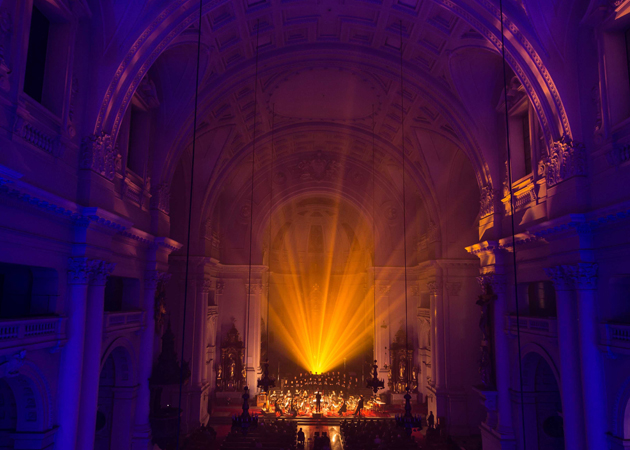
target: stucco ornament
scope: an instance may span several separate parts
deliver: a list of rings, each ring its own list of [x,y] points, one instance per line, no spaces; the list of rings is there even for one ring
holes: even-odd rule
[[[5,357],[4,361],[0,362],[0,377],[13,377],[18,375],[20,369],[24,363],[26,355],[26,350],[23,350],[15,354]]]
[[[560,140],[553,143],[550,150],[550,155],[548,159],[546,177],[548,186],[555,186],[561,182],[576,176],[582,176],[586,175],[586,154],[584,145],[574,141],[565,134]]]
[[[333,159],[328,159],[324,157],[321,151],[318,151],[314,158],[306,158],[301,160],[297,167],[301,181],[321,181],[334,179],[337,175],[339,167],[339,163]]]
[[[480,204],[480,208],[481,218],[486,217],[494,213],[494,192],[491,184],[487,184],[482,187],[481,191]]]
[[[80,167],[83,169],[89,169],[101,175],[111,181],[115,175],[117,163],[117,153],[109,134],[103,132],[99,135],[90,135],[83,139],[81,146],[81,154]]]

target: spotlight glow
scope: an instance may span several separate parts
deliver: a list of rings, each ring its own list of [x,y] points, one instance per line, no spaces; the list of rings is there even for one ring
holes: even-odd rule
[[[297,363],[309,371],[322,373],[343,365],[345,359],[350,359],[364,353],[373,347],[373,292],[365,287],[371,285],[367,269],[371,264],[369,257],[371,250],[359,244],[359,239],[368,237],[355,231],[347,231],[349,226],[340,222],[343,215],[338,203],[327,209],[323,219],[314,220],[323,228],[314,233],[302,223],[302,232],[287,233],[274,240],[275,261],[271,267],[280,266],[282,270],[273,270],[270,281],[272,288],[270,308],[270,323],[278,339],[276,340]],[[295,212],[298,208],[294,206],[284,209],[277,223],[288,223],[296,218],[288,216],[287,211]]]

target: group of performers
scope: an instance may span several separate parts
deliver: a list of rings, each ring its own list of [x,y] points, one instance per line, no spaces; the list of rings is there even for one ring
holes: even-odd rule
[[[311,390],[319,388],[325,391],[349,391],[359,388],[359,377],[348,376],[339,372],[328,372],[323,374],[301,373],[292,379],[283,380],[282,386],[290,390],[301,390],[306,389]]]
[[[263,413],[270,413],[274,414],[278,417],[283,416],[295,417],[300,416],[310,416],[313,414],[321,414],[325,416],[347,416],[353,414],[360,417],[364,409],[372,410],[379,401],[375,399],[371,399],[364,401],[363,395],[351,395],[345,398],[343,393],[334,391],[328,394],[323,394],[320,390],[311,391],[304,389],[305,390],[285,391],[275,391],[270,394],[267,404],[263,409]]]

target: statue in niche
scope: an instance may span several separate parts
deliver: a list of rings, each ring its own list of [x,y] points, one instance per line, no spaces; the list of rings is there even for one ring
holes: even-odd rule
[[[234,324],[227,334],[226,340],[222,343],[221,356],[217,370],[217,390],[222,391],[241,391],[245,377],[244,372],[245,368],[243,363],[244,357],[244,345]]]

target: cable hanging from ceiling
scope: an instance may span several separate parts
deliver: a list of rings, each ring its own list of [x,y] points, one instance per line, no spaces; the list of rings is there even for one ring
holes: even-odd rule
[[[271,271],[272,251],[273,247],[272,242],[272,225],[273,203],[273,194],[274,156],[275,114],[275,103],[272,108],[271,143],[271,162],[269,188],[270,195],[269,220],[268,227],[269,231],[268,236],[268,271],[267,291],[266,334],[266,359],[263,365],[263,377],[257,381],[257,385],[263,392],[268,393],[269,389],[275,387],[275,379],[269,376],[269,339],[270,317],[271,287]]]
[[[519,303],[518,286],[517,263],[515,229],[515,202],[513,192],[512,158],[510,140],[509,112],[507,92],[508,88],[507,73],[507,67],[505,45],[504,17],[503,10],[503,0],[499,0],[500,27],[501,35],[501,47],[504,96],[507,160],[507,165],[508,185],[511,211],[510,218],[512,245],[512,254],[513,274],[517,337],[518,360],[522,429],[523,450],[527,449],[525,431],[525,408],[523,386],[522,353],[521,346],[520,310]]]
[[[188,297],[190,262],[190,247],[193,201],[194,174],[197,134],[197,123],[199,91],[200,66],[201,46],[203,4],[203,0],[199,0],[199,6],[198,10],[199,18],[199,23],[197,41],[196,69],[195,86],[193,123],[190,174],[190,194],[188,208],[188,220],[187,229],[186,252],[183,307],[180,364],[180,379],[178,397],[178,407],[181,413],[182,409],[183,386],[185,380],[187,365],[184,360],[186,322]],[[179,413],[177,423],[176,449],[179,450],[180,444],[182,414]]]
[[[405,376],[406,380],[405,407],[405,414],[396,417],[397,424],[405,429],[410,436],[414,428],[421,428],[421,419],[419,415],[413,416],[412,413],[410,387],[411,383],[410,374],[410,370],[411,362],[409,356],[408,323],[408,302],[407,253],[406,210],[406,196],[405,177],[406,165],[404,123],[405,118],[404,101],[404,85],[403,62],[403,26],[401,20],[399,24],[400,42],[400,102],[401,116],[400,120],[401,132],[402,175],[403,230],[404,279],[405,319]]]
[[[372,126],[372,223],[373,251],[372,258],[373,280],[373,316],[374,338],[374,363],[372,367],[372,378],[368,380],[366,387],[371,388],[375,397],[379,390],[384,388],[384,380],[378,379],[378,370],[376,350],[376,335],[377,331],[376,320],[376,242],[375,197],[375,129],[376,125],[375,120],[375,109],[373,104],[372,106],[372,117],[373,121]]]

